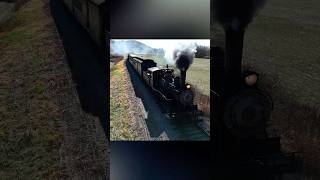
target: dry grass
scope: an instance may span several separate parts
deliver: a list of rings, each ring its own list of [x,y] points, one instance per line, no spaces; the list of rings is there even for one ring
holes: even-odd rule
[[[272,113],[271,120],[269,125],[272,130],[276,130],[281,137],[281,145],[283,150],[287,152],[301,152],[304,163],[304,168],[303,168],[305,179],[316,179],[320,178],[320,113],[318,109],[310,104],[301,104],[296,98],[294,94],[288,94],[283,86],[280,82],[278,77],[272,76],[268,74],[261,74],[260,87],[270,93],[274,102],[274,109]]]
[[[62,134],[59,133],[57,125],[52,119],[58,118],[59,108],[51,99],[49,90],[51,86],[47,82],[54,78],[54,74],[49,74],[40,73],[45,71],[50,72],[50,68],[46,64],[46,57],[55,51],[48,49],[44,55],[42,40],[50,33],[42,30],[49,24],[47,17],[42,11],[43,2],[37,1],[33,1],[28,3],[19,11],[15,15],[8,23],[3,25],[0,29],[0,76],[1,78],[0,83],[0,141],[1,147],[0,152],[1,156],[0,165],[0,177],[3,179],[14,179],[23,178],[28,179],[55,178],[59,176],[58,172],[58,163],[59,156],[58,149],[62,140]]]
[[[138,122],[145,119],[140,119],[139,115],[143,114],[143,112],[139,112],[143,109],[138,107],[143,105],[137,103],[135,93],[131,83],[129,75],[125,66],[125,62],[126,61],[122,60],[112,67],[110,73],[111,73],[110,80],[110,141],[125,140],[133,140],[148,139],[148,138],[145,132],[147,127],[143,127],[143,123]]]
[[[124,62],[119,64],[112,67],[110,73],[111,73],[110,80],[110,139],[111,141],[115,140],[124,139],[134,139],[134,137],[132,133],[130,133],[131,124],[130,117],[126,110],[128,109],[128,101],[129,100],[125,99],[126,95],[126,83],[128,83],[129,82],[124,82]]]
[[[195,94],[195,98],[194,100],[195,104],[197,104],[199,110],[203,112],[205,117],[210,117],[210,96],[203,94],[199,91],[197,87],[193,85],[193,88],[192,89]]]
[[[210,95],[210,59],[199,58],[195,58],[192,65],[190,67],[187,72],[187,81],[197,86],[198,92],[199,90],[201,94],[208,96]]]
[[[95,174],[105,173],[105,161],[102,165],[96,162],[87,162],[91,157],[91,148],[98,145],[89,140],[97,138],[100,142],[100,137],[92,137],[87,134],[90,128],[81,123],[83,131],[71,128],[79,128],[76,123],[85,119],[75,92],[75,88],[71,81],[71,77],[68,71],[64,56],[54,24],[49,12],[47,1],[31,0],[22,7],[7,23],[0,27],[0,158],[0,179],[66,179],[71,177],[71,171],[80,174],[79,168],[67,167],[61,164],[67,161],[67,165],[73,163],[81,167],[82,172],[88,172],[83,166],[88,165]],[[88,125],[90,118],[86,116]],[[86,152],[83,150],[86,145]],[[99,160],[107,157],[100,157]],[[77,131],[81,133],[75,135]],[[69,141],[76,139],[77,141]]]

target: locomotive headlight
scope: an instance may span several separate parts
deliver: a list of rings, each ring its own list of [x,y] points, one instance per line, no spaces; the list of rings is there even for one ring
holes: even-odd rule
[[[188,83],[186,86],[186,89],[190,89],[191,87],[190,83],[189,85]]]
[[[250,86],[252,86],[256,85],[258,78],[258,74],[254,73],[250,73],[252,74],[247,74],[249,75],[245,76],[245,83]]]

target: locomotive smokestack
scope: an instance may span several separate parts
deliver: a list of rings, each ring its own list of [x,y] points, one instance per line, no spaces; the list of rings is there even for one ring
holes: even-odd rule
[[[185,86],[186,76],[186,71],[180,70],[180,75],[181,73],[180,77],[181,75],[181,87],[184,87]]]
[[[241,79],[242,56],[243,50],[243,46],[244,30],[232,31],[234,30],[226,30],[225,33],[225,47],[226,55],[225,53],[226,78],[226,82],[227,86],[226,93],[231,95],[240,87]]]
[[[228,95],[231,95],[238,89],[241,82],[242,51],[243,47],[243,42],[245,29],[250,22],[251,22],[253,17],[256,13],[258,9],[264,5],[264,0],[241,0],[243,1],[235,0],[214,0],[213,3],[215,13],[215,17],[220,23],[224,27],[225,33],[225,60],[226,90]]]
[[[265,2],[264,0],[241,0],[243,1],[235,0],[214,0],[213,3],[215,15],[215,18],[222,24],[225,29],[240,30],[244,30],[251,21],[259,8],[262,8]]]
[[[186,72],[188,68],[189,68],[193,61],[193,59],[195,55],[193,50],[191,49],[187,49],[182,51],[176,50],[174,52],[174,57],[176,66],[180,71],[180,79],[181,87],[183,87],[185,86],[186,76]]]

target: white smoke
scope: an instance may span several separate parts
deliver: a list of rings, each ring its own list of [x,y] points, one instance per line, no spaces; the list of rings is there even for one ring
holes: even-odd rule
[[[197,51],[196,52],[197,44],[198,43],[192,42],[178,42],[176,43],[171,43],[167,46],[163,48],[165,51],[165,58],[168,64],[173,65],[175,64],[176,58],[178,55],[177,53],[185,52],[189,52],[193,54],[194,55]]]

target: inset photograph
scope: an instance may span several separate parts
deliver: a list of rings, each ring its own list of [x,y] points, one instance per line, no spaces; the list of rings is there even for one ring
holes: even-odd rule
[[[193,39],[183,40],[161,39],[112,39],[110,42],[110,141],[133,140],[133,141],[150,140],[157,140],[161,141],[170,140],[177,141],[210,140],[210,39]]]

